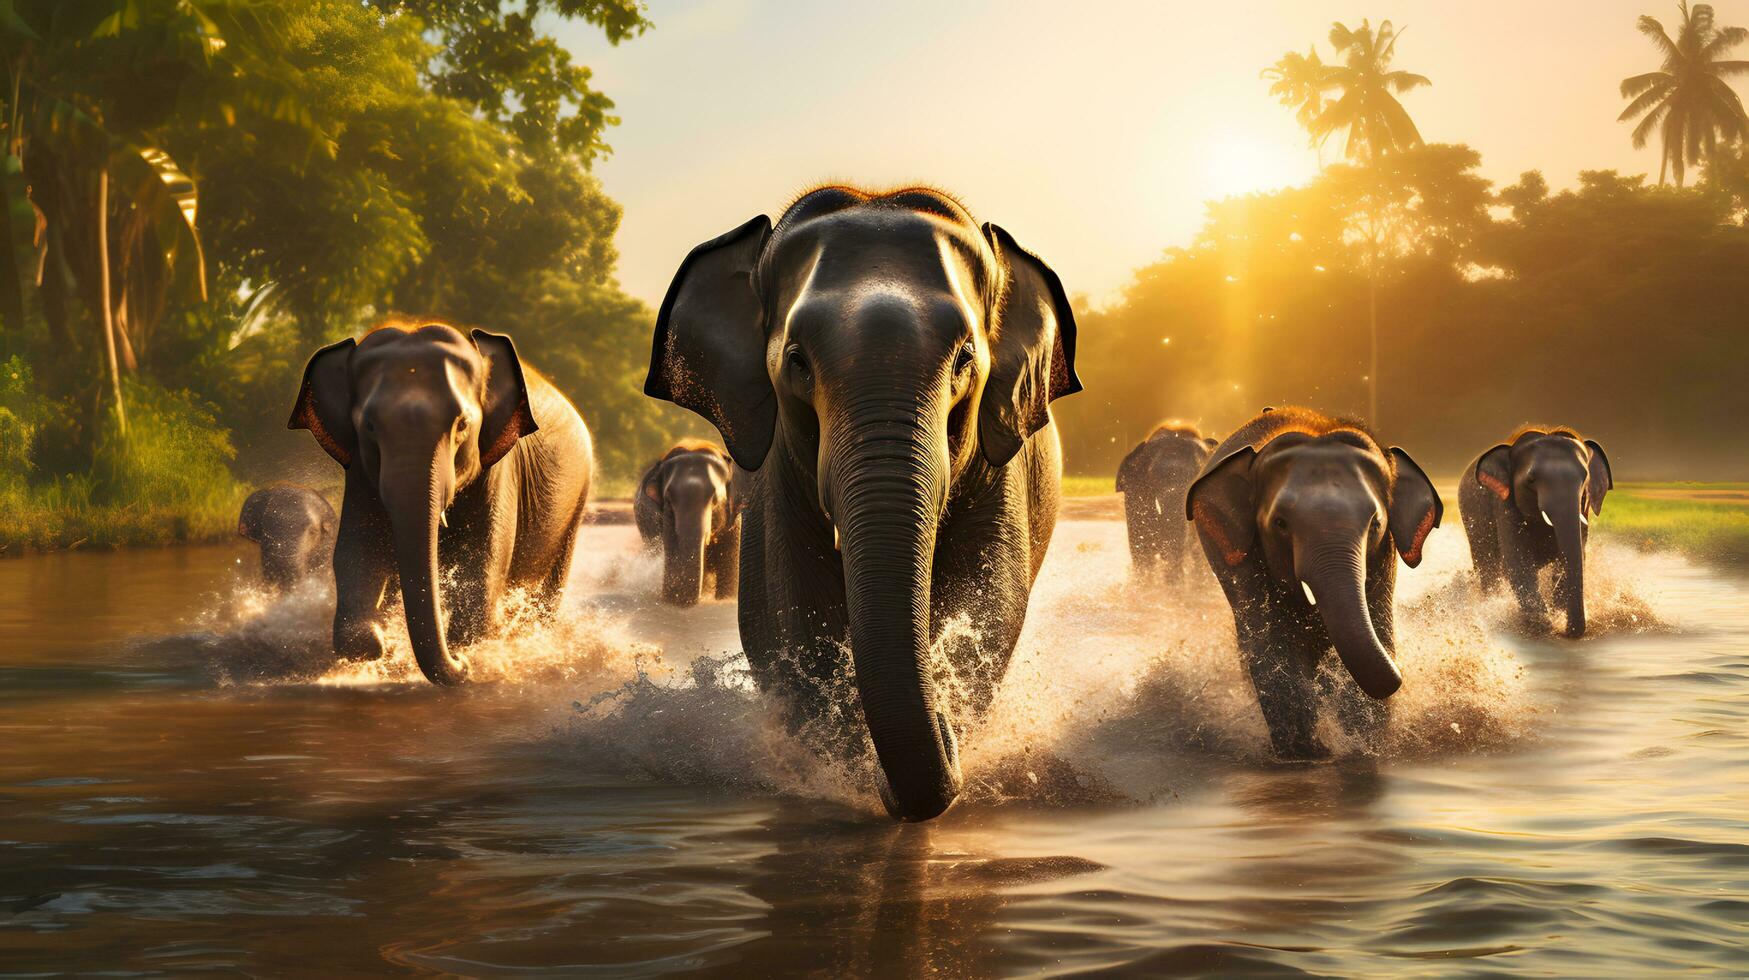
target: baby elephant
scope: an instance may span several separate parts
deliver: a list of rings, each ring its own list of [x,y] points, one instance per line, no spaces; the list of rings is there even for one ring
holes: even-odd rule
[[[672,447],[641,479],[634,502],[634,517],[647,547],[660,541],[664,558],[662,601],[686,607],[698,603],[707,576],[713,578],[716,598],[731,598],[736,592],[739,567],[740,519],[733,465],[721,448],[706,440],[685,440]]]
[[[1363,425],[1303,408],[1278,408],[1253,418],[1222,443],[1188,494],[1187,506],[1210,564],[1233,609],[1240,656],[1251,677],[1277,755],[1291,760],[1328,755],[1313,731],[1316,716],[1313,684],[1321,662],[1332,647],[1354,682],[1373,702],[1354,696],[1352,685],[1340,685],[1338,719],[1350,730],[1379,726],[1386,716],[1382,702],[1402,685],[1395,661],[1393,609],[1397,554],[1410,568],[1419,565],[1426,537],[1442,518],[1442,503],[1429,480],[1404,450],[1384,447]]]
[[[1175,579],[1182,574],[1189,523],[1185,518],[1185,492],[1201,471],[1218,441],[1203,437],[1194,425],[1163,422],[1125,457],[1117,472],[1116,491],[1123,494],[1130,551],[1134,568],[1143,573],[1158,570]]]
[[[1545,429],[1527,426],[1514,433],[1509,442],[1488,450],[1467,468],[1458,488],[1460,512],[1469,540],[1474,565],[1483,589],[1492,591],[1503,581],[1509,584],[1527,620],[1546,623],[1547,610],[1538,586],[1538,571],[1551,564],[1558,566],[1554,593],[1566,610],[1565,634],[1579,638],[1586,629],[1583,583],[1584,551],[1589,529],[1589,516],[1600,512],[1604,497],[1613,484],[1609,462],[1601,446],[1566,428]]]
[[[238,534],[259,546],[262,578],[276,592],[287,592],[303,579],[329,567],[331,563],[337,519],[334,509],[322,495],[305,487],[282,485],[257,490],[244,501],[239,517]]]

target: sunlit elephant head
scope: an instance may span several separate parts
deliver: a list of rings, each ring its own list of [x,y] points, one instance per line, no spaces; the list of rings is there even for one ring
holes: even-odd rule
[[[1386,699],[1402,685],[1391,650],[1381,643],[1366,601],[1369,571],[1393,560],[1393,549],[1410,568],[1420,564],[1425,538],[1440,522],[1444,506],[1429,480],[1405,451],[1395,448],[1385,451],[1365,432],[1344,429],[1322,435],[1288,432],[1269,440],[1260,450],[1247,447],[1227,455],[1192,485],[1187,501],[1187,513],[1220,549],[1218,559],[1233,567],[1260,560],[1262,571],[1278,584],[1277,594],[1315,605],[1339,657],[1360,688],[1374,699]]]
[[[535,430],[520,362],[510,338],[476,329],[467,335],[448,325],[407,323],[380,327],[356,342],[352,338],[320,350],[308,363],[289,427],[309,429],[324,449],[347,469],[361,474],[373,489],[391,527],[411,645],[422,670],[433,683],[457,683],[466,676],[466,663],[448,650],[438,589],[437,540],[454,497]],[[375,635],[335,636],[338,653],[371,656],[381,652]]]
[[[1577,638],[1587,629],[1584,596],[1584,551],[1591,516],[1600,513],[1604,497],[1613,486],[1609,462],[1601,446],[1569,430],[1526,429],[1509,444],[1500,444],[1481,456],[1476,468],[1476,481],[1501,500],[1513,506],[1525,520],[1551,528],[1568,574],[1560,580],[1561,594],[1557,597],[1566,610],[1566,634]]]
[[[879,195],[830,186],[802,196],[774,225],[762,215],[693,250],[677,273],[659,314],[646,392],[699,412],[716,424],[736,462],[746,469],[773,467],[769,479],[802,497],[811,532],[841,543],[851,649],[863,713],[885,775],[890,810],[902,817],[922,820],[945,810],[960,790],[956,740],[929,670],[931,573],[938,528],[954,490],[991,478],[1049,418],[1050,401],[1080,388],[1074,372],[1075,323],[1056,273],[995,224],[977,225],[959,203],[932,189],[910,189]]]

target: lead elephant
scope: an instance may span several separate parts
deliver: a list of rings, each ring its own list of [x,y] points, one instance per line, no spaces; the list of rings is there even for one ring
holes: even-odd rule
[[[239,513],[238,535],[258,545],[263,580],[273,591],[286,592],[306,578],[329,571],[338,521],[334,509],[322,495],[307,487],[278,485],[257,490],[246,499]]]
[[[1125,457],[1116,474],[1116,491],[1124,495],[1124,507],[1132,564],[1140,573],[1162,572],[1173,579],[1182,574],[1190,523],[1185,517],[1185,494],[1204,466],[1218,440],[1203,437],[1195,426],[1181,423],[1162,423]]]
[[[757,683],[790,703],[795,723],[854,714],[822,692],[843,671],[846,639],[864,722],[882,771],[881,798],[898,819],[925,820],[950,807],[961,787],[955,718],[937,681],[931,649],[948,617],[966,613],[983,645],[952,644],[945,656],[971,689],[962,724],[985,708],[1018,639],[1030,592],[1055,524],[1061,471],[1060,448],[1048,404],[1081,388],[1074,372],[1075,324],[1062,285],[1053,271],[994,224],[979,226],[962,206],[941,192],[914,188],[876,195],[842,186],[807,192],[773,223],[762,215],[693,250],[678,270],[659,313],[646,392],[700,413],[716,425],[736,463],[750,471],[743,515],[739,617],[742,642]]]
[[[1556,565],[1555,595],[1565,611],[1565,634],[1579,638],[1587,627],[1584,599],[1584,562],[1590,516],[1600,513],[1604,497],[1613,484],[1609,462],[1601,446],[1570,429],[1525,426],[1507,441],[1485,452],[1467,468],[1459,486],[1459,505],[1477,574],[1485,591],[1507,582],[1528,622],[1547,624],[1548,611],[1539,588],[1538,573],[1545,566]]]
[[[316,352],[308,364],[288,427],[308,430],[347,473],[334,559],[337,605],[333,625],[334,649],[345,659],[373,659],[385,653],[383,624],[387,603],[398,581],[414,655],[424,675],[436,684],[456,684],[467,676],[467,661],[450,648],[475,641],[499,626],[501,598],[509,587],[525,587],[549,610],[559,602],[594,469],[590,436],[578,412],[545,378],[522,364],[510,338],[476,329],[465,335],[448,324],[424,321],[390,321],[356,341],[350,338]]]
[[[735,596],[739,572],[740,504],[735,488],[734,464],[720,447],[704,440],[685,440],[675,445],[641,477],[634,499],[634,520],[647,547],[661,546],[663,557],[662,601],[686,607],[696,604],[709,578],[718,600]]]
[[[1187,515],[1195,522],[1206,556],[1233,609],[1240,656],[1252,680],[1276,755],[1289,759],[1319,758],[1328,752],[1313,732],[1317,701],[1314,684],[1333,675],[1318,669],[1332,647],[1352,681],[1371,701],[1360,698],[1346,682],[1336,689],[1340,720],[1350,729],[1374,728],[1385,720],[1383,703],[1402,685],[1396,662],[1393,606],[1397,556],[1412,569],[1419,564],[1427,535],[1440,524],[1444,507],[1429,480],[1404,450],[1384,447],[1362,424],[1292,407],[1267,410],[1244,425],[1220,445],[1187,496]]]

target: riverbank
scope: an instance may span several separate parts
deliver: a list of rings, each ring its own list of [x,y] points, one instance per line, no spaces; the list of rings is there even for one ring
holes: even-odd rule
[[[219,498],[198,505],[176,506],[94,502],[88,492],[56,486],[29,488],[0,486],[0,557],[15,557],[28,553],[88,548],[101,550],[212,543],[235,537],[237,516],[244,495],[239,491],[234,500]]]

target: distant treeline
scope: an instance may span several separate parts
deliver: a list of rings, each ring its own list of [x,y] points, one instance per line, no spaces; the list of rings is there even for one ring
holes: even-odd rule
[[[1087,391],[1056,405],[1071,473],[1105,474],[1163,417],[1184,417],[1219,435],[1268,404],[1304,403],[1364,418],[1368,408],[1369,307],[1376,300],[1379,343],[1378,431],[1436,473],[1452,473],[1523,421],[1574,424],[1607,446],[1619,476],[1636,479],[1742,479],[1749,476],[1749,172],[1740,148],[1723,148],[1695,188],[1660,187],[1610,171],[1582,171],[1576,189],[1553,193],[1536,170],[1496,193],[1475,172],[1480,156],[1466,146],[1428,145],[1364,166],[1334,165],[1307,186],[1210,203],[1207,223],[1195,241],[1138,271],[1119,302],[1080,315],[1078,366]]]

